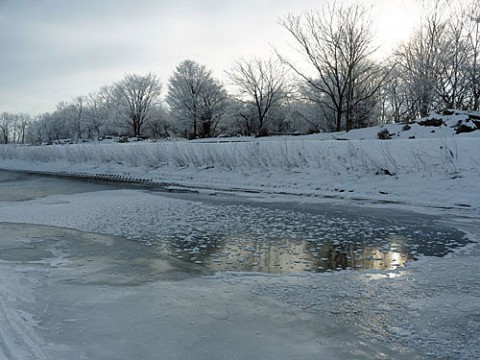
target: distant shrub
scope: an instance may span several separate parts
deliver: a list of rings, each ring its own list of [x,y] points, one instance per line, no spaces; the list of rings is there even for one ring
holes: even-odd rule
[[[256,135],[256,137],[265,137],[269,136],[269,134],[268,130],[264,127],[260,129]]]
[[[384,140],[388,140],[392,138],[392,133],[391,135],[387,129],[384,129],[380,131],[377,134],[378,139]]]
[[[445,125],[443,119],[433,118],[428,118],[426,119],[418,122],[419,125],[428,127],[432,126],[435,127],[439,127]]]

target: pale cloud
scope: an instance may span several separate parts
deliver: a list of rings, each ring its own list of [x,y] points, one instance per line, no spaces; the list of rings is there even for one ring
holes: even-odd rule
[[[78,95],[85,95],[119,79],[126,73],[138,73],[155,72],[165,84],[177,64],[187,58],[195,60],[214,70],[216,76],[223,79],[224,73],[237,57],[266,56],[272,53],[272,45],[281,46],[289,37],[278,24],[278,19],[290,12],[295,13],[314,8],[319,8],[325,4],[325,0],[244,0],[240,1],[216,0],[175,0],[169,1],[141,0],[0,0],[0,42],[2,49],[0,59],[0,111],[40,113],[53,110],[59,101],[67,101]],[[400,7],[405,0],[393,0]],[[391,3],[383,0],[377,4]]]

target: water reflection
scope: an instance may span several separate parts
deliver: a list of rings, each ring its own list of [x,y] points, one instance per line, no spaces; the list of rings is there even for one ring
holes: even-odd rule
[[[257,241],[249,234],[230,236],[220,236],[206,240],[202,237],[191,237],[186,239],[164,243],[161,247],[163,252],[167,252],[180,259],[202,265],[214,271],[250,271],[282,274],[306,271],[319,272],[346,270],[391,270],[405,266],[406,262],[414,259],[418,251],[410,251],[409,238],[401,235],[387,236],[380,244],[360,242],[340,241],[300,241],[287,238],[271,237]]]
[[[417,214],[350,207],[331,206],[327,204],[273,203],[257,203],[237,197],[184,194],[169,195],[148,191],[148,201],[130,204],[126,207],[111,210],[119,218],[112,230],[182,260],[201,265],[215,271],[252,271],[278,273],[309,271],[317,272],[350,269],[393,269],[420,255],[429,256],[442,256],[469,242],[465,234],[455,229],[436,223],[432,217]],[[4,174],[0,173],[0,201],[17,201],[57,194],[72,194],[76,192],[100,190],[110,187],[67,180],[20,175],[13,173]],[[108,225],[99,221],[97,230],[102,233]]]
[[[335,207],[282,204],[254,204],[238,201],[234,203],[217,199],[189,203],[189,209],[171,207],[168,214],[159,214],[157,232],[146,240],[161,251],[183,260],[198,264],[214,271],[249,271],[275,273],[287,273],[307,271],[322,272],[350,269],[355,270],[387,270],[401,267],[418,256],[442,256],[470,241],[462,231],[436,223],[426,216],[395,213],[396,217],[387,217],[381,212]]]

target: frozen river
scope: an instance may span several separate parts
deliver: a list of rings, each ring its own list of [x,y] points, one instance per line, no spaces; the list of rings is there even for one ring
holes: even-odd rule
[[[0,359],[347,359],[470,359],[479,357],[480,309],[478,219],[434,216],[388,209],[378,209],[265,197],[258,199],[220,194],[166,194],[153,189],[127,188],[69,180],[0,172]]]

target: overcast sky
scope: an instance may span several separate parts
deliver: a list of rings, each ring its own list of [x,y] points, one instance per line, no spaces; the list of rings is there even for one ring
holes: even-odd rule
[[[272,52],[272,47],[284,48],[290,36],[278,24],[278,20],[289,13],[297,14],[305,10],[318,9],[327,4],[326,0],[83,0],[0,0],[0,112],[28,112],[34,115],[55,109],[55,105],[61,101],[69,101],[76,96],[85,95],[122,78],[125,73],[156,73],[164,85],[164,92],[169,78],[178,62],[187,59],[195,60],[213,70],[216,77],[225,80],[224,71],[230,68],[235,58],[268,57]],[[386,49],[394,43],[406,38],[413,23],[418,18],[413,5],[417,0],[364,0],[373,5],[373,12],[381,41],[391,40]]]

